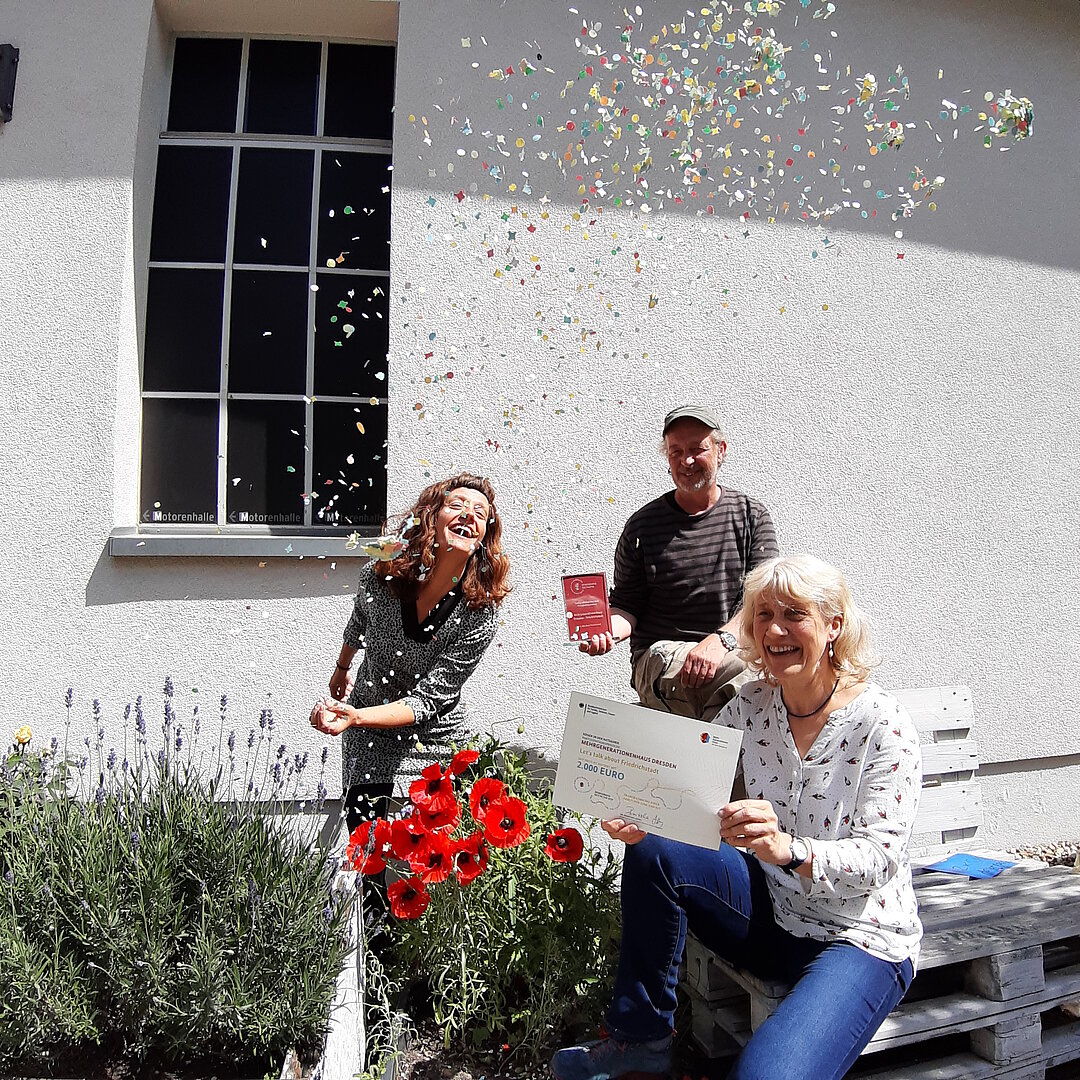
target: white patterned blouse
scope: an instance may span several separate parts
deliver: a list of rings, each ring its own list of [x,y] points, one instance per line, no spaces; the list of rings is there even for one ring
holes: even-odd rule
[[[777,923],[792,934],[816,940],[845,940],[880,958],[898,962],[909,958],[915,966],[922,934],[907,848],[921,793],[922,765],[917,729],[901,704],[878,686],[870,683],[856,699],[832,713],[804,759],[800,757],[791,734],[779,688],[761,680],[746,684],[718,716],[717,723],[744,731],[740,763],[749,798],[769,800],[778,816],[780,830],[806,839],[812,848],[812,874],[810,880],[764,863]]]

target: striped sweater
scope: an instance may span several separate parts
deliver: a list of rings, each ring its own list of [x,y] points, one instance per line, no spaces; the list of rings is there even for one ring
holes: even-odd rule
[[[753,567],[777,554],[775,531],[767,509],[760,502],[732,489],[723,488],[716,504],[703,514],[690,515],[679,507],[671,491],[647,504],[629,518],[616,547],[614,581],[610,594],[611,606],[635,617],[636,623],[630,643],[633,662],[656,640],[701,640],[725,624],[737,610],[741,601],[743,579]]]

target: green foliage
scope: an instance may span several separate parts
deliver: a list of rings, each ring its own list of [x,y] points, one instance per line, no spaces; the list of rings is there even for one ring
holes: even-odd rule
[[[429,985],[436,1019],[448,1044],[456,1037],[464,1046],[487,1047],[509,1044],[514,1051],[533,1058],[570,1026],[595,1023],[608,998],[619,941],[618,861],[605,846],[602,853],[578,817],[574,819],[585,838],[584,855],[578,862],[555,862],[545,854],[546,839],[562,825],[550,798],[550,781],[532,777],[525,757],[490,739],[482,748],[470,776],[494,776],[504,781],[509,794],[526,802],[530,835],[521,845],[503,850],[489,845],[489,866],[474,882],[460,887],[453,878],[430,888],[430,903],[420,919],[392,921],[393,973],[402,979],[421,971]],[[464,797],[463,822],[455,832],[464,835],[484,827],[472,819]]]
[[[377,949],[367,949],[364,954],[363,1007],[365,1040],[363,1070],[358,1076],[358,1080],[380,1080],[389,1075],[396,1075],[392,1069],[392,1062],[416,1034],[409,1016],[395,1004],[398,989],[387,972]]]
[[[152,753],[138,707],[133,763],[103,752],[103,731],[79,761],[24,745],[0,767],[0,980],[0,1070],[31,1070],[61,1049],[88,1043],[108,1046],[134,1065],[203,1060],[234,1066],[281,1061],[290,1045],[310,1054],[321,1047],[338,976],[348,949],[346,926],[352,897],[334,889],[336,864],[316,843],[315,816],[301,817],[300,827],[288,827],[277,815],[307,763],[272,747],[273,718],[264,712],[258,734],[250,734],[250,762],[238,768],[230,737],[228,755],[198,756],[197,722],[184,733],[171,708],[171,686],[167,683],[162,748]]]

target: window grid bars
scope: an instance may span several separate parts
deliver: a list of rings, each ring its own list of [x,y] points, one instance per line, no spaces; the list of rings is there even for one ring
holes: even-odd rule
[[[313,405],[317,292],[312,288],[317,284],[315,274],[323,150],[316,149],[314,153],[313,184],[309,237],[307,312],[308,324],[305,389],[305,452],[303,500],[304,504],[304,525],[310,528],[313,524],[314,504],[313,492],[314,454],[314,409]],[[321,139],[324,134],[324,118],[328,61],[328,43],[324,40],[321,45],[316,138]]]
[[[228,388],[232,287],[236,213],[240,160],[240,148],[233,145],[231,152],[232,156],[224,273],[222,344],[220,359],[217,472],[217,525],[225,524],[227,519],[228,467]],[[246,109],[247,79],[249,55],[249,39],[245,37],[242,44],[240,75],[237,100],[236,132],[241,132]]]
[[[219,401],[220,393],[215,391],[143,391],[142,399],[187,400],[200,400]],[[366,406],[384,405],[388,404],[388,398],[384,396],[361,397],[354,395],[321,395],[309,399],[316,403],[337,404],[347,404],[355,406]],[[265,394],[242,392],[230,392],[227,399],[237,401],[300,402],[306,400],[306,396],[301,394]]]
[[[232,152],[225,263],[187,263],[150,261],[149,268],[223,270],[224,276],[219,392],[142,391],[142,399],[218,400],[217,525],[227,525],[228,469],[228,400],[270,401],[305,401],[305,504],[302,527],[312,529],[314,512],[312,493],[314,466],[314,399],[315,329],[318,273],[380,278],[389,283],[390,274],[386,271],[336,267],[320,269],[317,265],[319,203],[323,151],[338,151],[392,155],[392,141],[364,139],[326,138],[324,126],[329,39],[321,40],[316,136],[262,136],[244,131],[251,36],[243,36],[235,126],[232,133],[215,132],[175,134],[167,131],[175,56],[174,37],[168,86],[158,145],[199,146],[222,144],[229,146]],[[307,351],[304,395],[228,393],[228,366],[233,272],[237,270],[303,272],[308,274]],[[310,148],[314,155],[309,261],[308,267],[233,263],[240,156],[243,147],[278,149]],[[388,404],[387,397],[361,398],[328,394],[317,399],[328,404]]]
[[[162,131],[159,143],[177,146],[201,146],[224,144],[233,146],[275,149],[305,149],[314,147],[318,149],[377,154],[388,154],[392,143],[384,140],[350,139],[339,137],[263,135],[241,132],[173,133]],[[320,101],[324,89],[320,86]],[[318,121],[322,126],[322,116]]]
[[[381,278],[389,282],[390,274],[384,270],[357,269],[346,267],[323,267],[315,266],[314,270],[319,274],[335,275],[351,277],[368,277]],[[310,273],[312,267],[300,265],[249,263],[233,263],[233,269],[243,271],[263,271],[290,272],[299,274]],[[158,260],[147,263],[150,269],[160,269],[224,270],[227,265],[223,262],[211,263],[189,262],[171,262]]]

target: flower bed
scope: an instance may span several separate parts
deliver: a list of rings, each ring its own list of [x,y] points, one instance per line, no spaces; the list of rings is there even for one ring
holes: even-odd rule
[[[308,1064],[322,1051],[335,996],[358,1007],[338,1012],[334,1058],[346,1072],[382,1078],[402,1042],[402,995],[435,1018],[443,1045],[522,1065],[539,1060],[556,1040],[594,1024],[607,995],[618,938],[617,861],[579,825],[560,821],[550,799],[550,784],[531,775],[525,757],[492,740],[428,767],[412,786],[406,811],[395,820],[370,822],[350,836],[346,861],[360,873],[341,875],[340,858],[319,843],[325,778],[310,776],[307,755],[290,755],[274,736],[274,719],[267,710],[243,740],[229,729],[224,698],[217,746],[200,746],[198,709],[181,724],[167,681],[161,730],[149,735],[140,700],[131,711],[124,748],[109,748],[95,702],[96,740],[37,748],[28,727],[16,732],[14,751],[0,765],[0,902],[8,915],[0,926],[0,1073],[28,1076],[278,1076],[289,1048],[299,1051],[290,1061]],[[362,926],[360,909],[362,879],[388,869],[380,944],[350,968],[348,925]],[[320,792],[316,804],[281,819],[302,785]]]
[[[98,740],[87,739],[74,755],[56,743],[37,752],[28,729],[17,731],[14,750],[0,768],[0,976],[0,1073],[43,1076],[81,1060],[123,1062],[138,1076],[183,1064],[198,1075],[277,1075],[290,1046],[309,1061],[322,1047],[337,981],[350,948],[346,928],[356,891],[333,888],[338,862],[318,845],[315,816],[310,829],[281,828],[274,815],[289,801],[307,766],[307,755],[290,757],[274,738],[272,716],[265,711],[247,738],[248,757],[239,761],[222,700],[222,745],[211,752],[200,749],[198,712],[182,725],[173,709],[171,684],[167,683],[161,735],[148,736],[140,701],[131,713],[132,752],[107,748],[95,703]]]
[[[377,820],[362,824],[350,837],[346,858],[364,875],[380,875],[389,867],[386,903],[389,908],[388,943],[369,956],[382,992],[368,995],[369,1074],[379,1071],[380,1061],[393,1054],[396,1032],[387,997],[410,989],[427,999],[445,1044],[491,1051],[526,1062],[538,1060],[555,1038],[596,1023],[607,996],[618,951],[618,863],[608,849],[594,844],[588,829],[561,823],[550,799],[550,782],[532,777],[525,757],[492,740],[458,753],[445,765],[433,761],[409,787],[409,802],[395,821]]]

